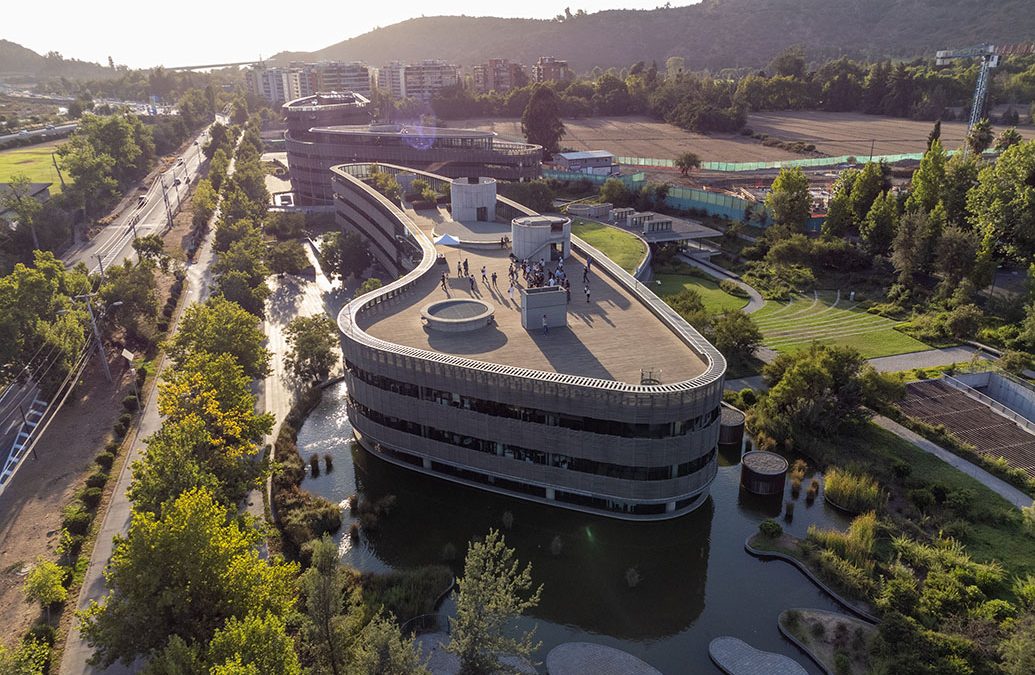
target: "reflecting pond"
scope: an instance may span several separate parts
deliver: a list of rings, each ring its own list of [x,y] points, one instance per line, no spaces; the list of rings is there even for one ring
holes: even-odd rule
[[[838,606],[786,562],[761,562],[744,551],[743,544],[765,517],[778,517],[784,500],[790,499],[790,481],[783,499],[761,499],[740,491],[738,456],[722,456],[710,499],[696,511],[675,520],[656,523],[624,522],[535,504],[492,494],[411,472],[370,456],[353,442],[344,402],[344,383],[331,387],[299,432],[298,446],[305,459],[312,453],[332,455],[334,470],[305,480],[302,487],[343,504],[351,494],[374,500],[394,494],[396,504],[377,532],[354,541],[346,535],[352,520],[346,511],[338,537],[343,561],[364,571],[380,571],[432,563],[446,563],[459,573],[468,540],[499,527],[522,561],[532,561],[535,582],[544,584],[541,604],[526,621],[537,625],[543,647],[538,656],[541,662],[550,648],[568,640],[598,642],[630,652],[666,673],[717,673],[706,652],[712,638],[731,634],[758,648],[790,655],[814,674],[821,671],[779,634],[776,623],[779,612],[791,607],[811,607],[838,611]],[[848,519],[819,500],[808,506],[804,498],[809,472],[791,524],[781,521],[790,533],[803,537],[809,524],[846,528]],[[627,581],[628,570],[635,569],[640,581],[634,588]]]

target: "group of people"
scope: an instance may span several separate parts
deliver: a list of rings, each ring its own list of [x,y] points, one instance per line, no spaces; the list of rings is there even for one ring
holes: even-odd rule
[[[567,302],[571,302],[571,284],[570,279],[565,271],[563,259],[559,259],[552,270],[545,259],[541,257],[538,261],[520,260],[510,253],[508,297],[512,300],[521,280],[527,288],[560,287],[565,291]],[[472,292],[476,286],[475,277],[470,271],[469,259],[465,258],[456,262],[457,278],[468,278]],[[587,304],[591,301],[590,281],[593,259],[589,257],[582,269],[582,279]],[[498,274],[494,271],[489,274],[487,266],[483,264],[481,268],[481,282],[487,286],[498,289]],[[448,292],[449,266],[441,275],[441,288]],[[501,240],[501,246],[509,242],[504,236]]]

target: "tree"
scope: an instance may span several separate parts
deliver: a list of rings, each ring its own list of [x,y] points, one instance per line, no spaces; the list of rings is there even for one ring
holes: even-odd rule
[[[867,419],[868,414],[863,407],[866,388],[864,370],[869,367],[859,353],[849,347],[814,345],[793,355],[781,354],[762,370],[770,389],[754,408],[755,428],[778,441],[792,441],[806,447],[816,439],[833,436],[843,429]]]
[[[796,45],[787,48],[775,57],[770,63],[768,69],[774,76],[778,76],[802,79],[805,74],[805,54],[802,45]]]
[[[249,377],[258,378],[265,377],[269,370],[270,353],[263,347],[266,338],[258,326],[258,319],[235,303],[218,296],[206,301],[189,306],[184,313],[177,333],[168,344],[167,350],[171,358],[182,365],[193,353],[206,352],[213,354],[227,353],[234,357]]]
[[[337,276],[343,279],[362,274],[370,264],[371,258],[366,242],[359,234],[351,231],[346,233],[332,232],[324,236],[320,246],[319,257],[322,268],[330,276]]]
[[[977,183],[978,174],[980,168],[978,158],[971,154],[956,153],[946,162],[945,167],[944,180],[942,186],[941,203],[945,206],[947,224],[962,226],[967,226],[967,194]]]
[[[535,86],[528,104],[522,115],[521,122],[522,133],[528,142],[542,146],[547,159],[551,158],[553,154],[559,151],[559,142],[565,133],[565,128],[560,116],[559,100],[553,89],[547,85],[540,84]]]
[[[303,272],[309,265],[303,245],[297,241],[285,241],[272,244],[267,253],[267,263],[272,273],[297,275]]]
[[[982,236],[982,249],[1020,259],[1027,259],[1035,249],[1035,178],[1035,141],[1027,141],[1008,148],[997,160],[980,171],[977,185],[967,194],[967,207],[972,225]]]
[[[422,663],[416,652],[413,638],[404,637],[396,623],[380,611],[362,628],[354,641],[350,655],[349,672],[353,675],[430,675],[429,671]]]
[[[96,215],[104,212],[114,204],[118,197],[119,184],[112,174],[116,160],[108,154],[99,153],[83,136],[75,135],[67,142],[58,147],[57,153],[60,166],[72,180],[67,183],[63,192],[68,203],[82,209],[86,215]]]
[[[157,311],[158,299],[154,266],[146,259],[135,265],[128,260],[120,265],[112,265],[106,270],[105,281],[99,288],[102,301],[110,308],[108,317],[133,333],[139,333],[139,321],[153,317]],[[113,306],[117,301],[123,304]]]
[[[261,233],[256,225],[248,218],[230,219],[224,216],[217,223],[213,247],[216,252],[226,252],[231,245],[250,236],[257,237],[261,245]]]
[[[0,643],[0,671],[6,675],[44,675],[50,660],[51,650],[49,644],[32,639],[21,642],[17,647],[10,648]]]
[[[218,196],[211,181],[207,178],[198,181],[192,199],[192,203],[194,211],[192,218],[192,225],[195,230],[200,231],[204,230],[207,226],[214,213],[217,204]]]
[[[14,214],[12,226],[16,223],[19,229],[23,228],[31,233],[33,249],[41,249],[36,229],[37,218],[42,208],[42,203],[31,194],[31,180],[25,174],[18,174],[11,177],[7,185],[7,189],[0,197],[0,213],[9,212]]]
[[[868,161],[856,176],[852,184],[850,204],[855,218],[855,222],[861,225],[872,207],[875,200],[890,186],[886,186],[883,174],[883,164]]]
[[[1001,153],[1010,147],[1023,141],[1023,137],[1013,126],[1002,131],[996,139],[994,147],[995,151]]]
[[[842,237],[857,225],[852,204],[852,188],[858,171],[854,169],[846,169],[840,173],[832,188],[827,214],[822,225],[822,234],[827,237]]]
[[[973,232],[954,225],[944,229],[936,245],[935,262],[935,270],[942,278],[940,289],[942,295],[947,296],[959,285],[962,280],[970,275],[974,268],[980,243]]]
[[[884,255],[888,252],[896,233],[898,213],[897,214],[898,205],[894,194],[889,189],[883,196],[879,196],[874,200],[871,208],[859,228],[861,241],[868,252],[875,255]]]
[[[235,667],[234,672],[240,672],[253,667],[258,674],[301,675],[302,671],[292,638],[287,633],[284,620],[271,613],[260,614],[252,613],[243,618],[231,617],[224,626],[215,632],[208,647],[208,661],[213,669],[230,665]]]
[[[447,649],[459,657],[461,664],[460,673],[464,675],[477,675],[493,673],[500,669],[499,656],[513,654],[528,658],[541,644],[534,641],[534,629],[516,639],[505,636],[504,632],[522,612],[538,606],[543,586],[533,589],[531,564],[520,569],[513,549],[507,547],[503,536],[496,530],[490,530],[483,541],[470,543],[466,557],[463,576],[458,583],[459,589],[455,619],[450,617],[451,639]]]
[[[931,149],[934,142],[939,141],[940,143],[941,129],[941,119],[936,120],[927,140],[927,150]]]
[[[911,211],[918,210],[929,214],[941,199],[945,177],[945,169],[947,157],[940,141],[936,140],[931,143],[930,149],[925,152],[918,168],[914,173],[911,181],[910,192],[905,204],[906,210]]]
[[[342,618],[343,599],[345,590],[345,576],[338,564],[338,548],[330,536],[325,534],[320,540],[314,540],[309,546],[311,550],[311,566],[300,576],[299,585],[305,599],[304,607],[309,623],[307,627],[309,642],[314,645],[315,656],[322,669],[336,675],[345,673],[347,658],[347,636],[348,628]]]
[[[378,278],[372,277],[365,280],[356,290],[352,298],[357,298],[382,287],[382,281]]]
[[[626,185],[621,179],[612,177],[607,179],[601,186],[599,194],[602,201],[610,203],[615,207],[619,208],[631,206],[635,199],[635,195]]]
[[[294,605],[294,580],[298,568],[275,557],[263,560],[257,548],[262,535],[255,528],[243,528],[234,513],[216,502],[210,491],[193,489],[179,496],[159,518],[150,512],[134,512],[126,538],[118,540],[105,576],[110,593],[101,604],[94,602],[83,612],[82,633],[95,650],[94,659],[104,666],[120,659],[127,664],[139,655],[163,648],[171,636],[178,636],[188,643],[207,644],[228,619],[257,613],[286,617]]]
[[[778,175],[774,180],[770,191],[765,200],[766,205],[773,213],[776,224],[787,226],[793,231],[803,231],[811,213],[812,205],[812,199],[809,193],[809,185],[808,180],[803,171],[797,167],[781,169]]]
[[[38,603],[45,608],[48,624],[50,620],[50,609],[53,604],[66,601],[68,593],[64,585],[65,572],[59,565],[39,555],[36,564],[26,577],[23,587],[26,597]]]
[[[755,351],[762,343],[762,334],[752,319],[746,314],[739,310],[730,310],[720,314],[712,323],[712,335],[716,348],[730,360],[744,362],[751,358]]]
[[[687,176],[689,172],[696,168],[700,167],[700,158],[695,153],[687,151],[680,154],[675,161],[675,166],[680,169],[680,171],[683,176]]]
[[[236,494],[229,494],[214,471],[221,470],[220,466],[206,465],[210,460],[219,458],[219,465],[226,466],[226,458],[213,454],[215,443],[203,420],[195,415],[188,415],[177,421],[167,421],[152,435],[145,440],[146,448],[142,459],[132,463],[133,480],[127,492],[137,512],[148,512],[160,517],[164,509],[182,494],[192,489],[208,489],[222,504],[233,505]],[[243,460],[251,465],[252,461],[250,457]],[[254,467],[241,466],[242,470]]]
[[[190,355],[173,370],[159,386],[158,410],[169,423],[200,421],[211,442],[207,451],[217,457],[199,456],[225,483],[229,483],[228,477],[220,473],[219,464],[251,457],[258,443],[272,429],[273,417],[269,414],[258,415],[255,411],[255,399],[250,389],[250,381],[243,368],[231,354],[222,353],[196,352]]]
[[[297,317],[291,320],[285,330],[290,349],[285,360],[286,365],[297,380],[301,383],[306,383],[324,379],[338,360],[338,335],[336,323],[323,314],[306,317]]]
[[[146,261],[153,265],[161,268],[163,272],[168,271],[168,265],[169,257],[164,248],[164,241],[158,233],[153,233],[142,237],[138,237],[133,240],[132,246],[138,257],[142,261]]]
[[[980,155],[991,146],[994,139],[994,134],[992,130],[990,122],[987,118],[981,118],[969,131],[966,140],[967,145],[975,155]]]
[[[898,275],[898,283],[912,289],[915,276],[927,270],[931,245],[935,235],[932,218],[922,212],[913,211],[905,213],[900,220],[892,246],[891,261]]]
[[[695,288],[683,288],[677,293],[664,298],[665,302],[685,320],[700,330],[709,323],[701,295]]]

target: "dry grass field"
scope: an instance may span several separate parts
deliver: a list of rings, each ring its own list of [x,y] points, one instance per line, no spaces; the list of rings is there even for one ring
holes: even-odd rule
[[[777,148],[763,146],[759,141],[737,134],[721,134],[705,135],[688,132],[675,126],[643,116],[626,116],[565,120],[567,131],[560,146],[577,150],[607,150],[618,156],[628,156],[670,159],[685,151],[695,152],[703,161],[770,161],[800,158],[802,156]],[[491,130],[506,138],[521,139],[520,119],[477,119],[449,122],[452,127]]]
[[[921,152],[926,148],[927,137],[933,126],[933,122],[850,113],[805,112],[751,113],[747,124],[753,131],[791,141],[800,140],[815,144],[818,151],[830,156],[855,155],[862,159],[870,155],[871,141],[875,155]],[[966,124],[962,122],[943,122],[941,133],[942,142],[949,149],[958,148],[966,134]],[[1018,127],[1019,132],[1027,139],[1035,138],[1035,131],[1030,127]],[[998,135],[1001,128],[993,128]]]
[[[688,132],[672,125],[642,116],[627,116],[566,120],[567,133],[561,142],[561,146],[579,150],[597,149],[608,150],[616,155],[671,159],[688,150],[698,154],[702,160],[740,162],[800,159],[805,156],[773,147],[766,147],[759,141],[741,135],[719,134],[704,135]],[[874,154],[893,154],[923,151],[933,123],[855,113],[802,112],[755,113],[749,116],[748,125],[753,131],[788,141],[802,140],[816,145],[818,151],[830,156],[855,155],[862,159],[869,155],[872,140]],[[449,122],[452,127],[491,130],[506,138],[521,139],[520,119],[473,119]],[[945,122],[942,126],[942,139],[949,149],[959,147],[966,132],[966,124],[958,122]],[[1035,138],[1035,129],[1020,126],[1019,131],[1028,139]]]

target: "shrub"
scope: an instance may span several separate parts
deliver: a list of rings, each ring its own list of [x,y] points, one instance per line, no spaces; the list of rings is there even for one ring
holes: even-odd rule
[[[873,582],[867,572],[829,550],[822,550],[818,557],[818,563],[822,574],[825,578],[847,590],[859,597],[868,597],[873,588]]]
[[[128,425],[120,420],[113,424],[112,431],[115,438],[120,441],[124,438],[127,432]]]
[[[927,488],[917,488],[909,491],[908,496],[910,501],[922,512],[927,512],[936,502],[935,495]]]
[[[811,624],[810,630],[814,637],[819,638],[823,637],[825,634],[825,629],[824,624],[820,621],[816,621]]]
[[[138,407],[138,403],[137,399],[135,395],[130,395],[125,397],[122,402],[123,408],[127,411],[136,411]]]
[[[892,471],[895,476],[901,480],[909,477],[911,470],[911,465],[901,460],[895,459],[892,465]]]
[[[808,504],[812,504],[818,495],[820,485],[818,479],[813,478],[810,483],[809,487],[806,494],[806,501]]]
[[[90,488],[103,488],[107,482],[109,477],[108,474],[101,470],[97,470],[87,478],[86,486]]]
[[[852,669],[851,659],[849,655],[842,651],[836,651],[834,658],[834,671],[836,675],[851,675]]]
[[[323,457],[325,465],[325,470],[328,474],[333,470],[333,458],[331,454],[325,453]]]
[[[318,477],[320,473],[319,455],[314,454],[309,457],[309,462],[311,474],[312,477]]]
[[[108,451],[100,453],[95,459],[95,462],[106,471],[112,467],[115,459],[115,455]]]
[[[793,520],[795,505],[794,501],[787,501],[785,504],[784,517],[785,521],[789,522]]]
[[[780,537],[783,533],[783,528],[779,523],[772,519],[765,519],[759,525],[759,533],[768,538],[773,539]]]
[[[99,487],[86,487],[81,493],[79,497],[88,509],[94,509],[100,503],[102,495],[102,489]]]
[[[824,477],[824,488],[825,498],[834,504],[850,512],[857,513],[877,509],[883,501],[883,496],[879,486],[874,479],[866,475],[853,473],[835,468],[831,468]]]
[[[76,500],[64,508],[63,515],[62,526],[73,535],[85,535],[89,527],[92,518],[82,501]]]
[[[823,550],[830,550],[839,556],[863,567],[868,570],[872,569],[872,555],[876,539],[878,522],[875,513],[872,512],[855,517],[846,532],[842,532],[831,529],[821,529],[814,525],[809,526],[806,537],[807,542]]]
[[[118,419],[118,423],[124,424],[128,428],[131,424],[133,420],[134,416],[131,412],[123,412]]]
[[[727,279],[724,279],[719,282],[719,288],[728,294],[736,297],[745,298],[749,295],[746,290],[731,280]]]

